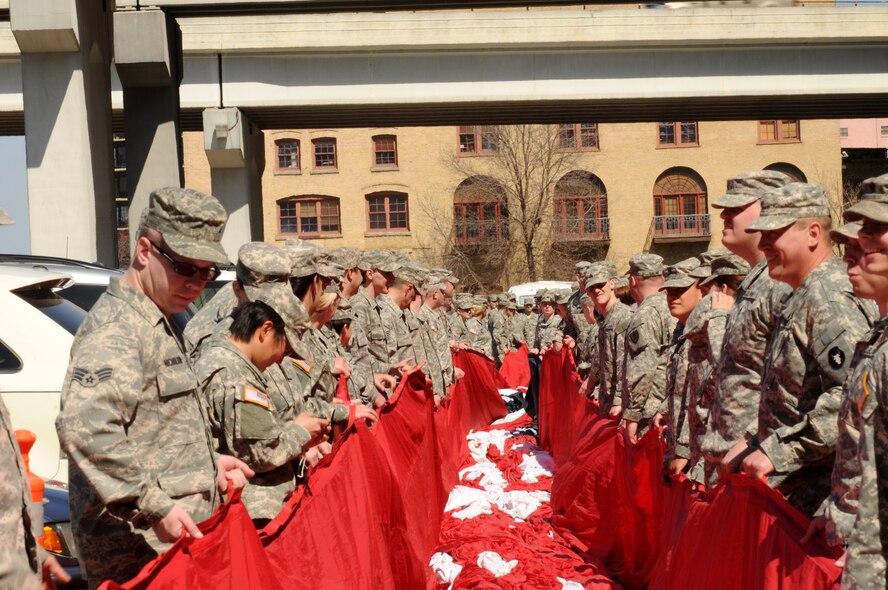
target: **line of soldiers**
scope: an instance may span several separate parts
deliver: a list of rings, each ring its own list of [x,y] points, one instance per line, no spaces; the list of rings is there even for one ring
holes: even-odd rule
[[[820,186],[793,182],[780,172],[754,171],[729,178],[727,192],[713,204],[724,220],[723,247],[665,267],[662,257],[645,252],[629,259],[629,287],[635,305],[627,305],[616,296],[617,271],[610,262],[578,263],[586,298],[578,297],[580,312],[569,315],[577,323],[590,302],[594,310],[575,339],[565,338],[588,369],[580,392],[596,401],[600,414],[618,420],[628,444],[634,444],[649,428],[660,427],[667,443],[663,469],[665,481],[686,477],[710,489],[731,472],[765,479],[813,522],[802,543],[821,533],[834,546],[844,546],[842,588],[885,588],[884,538],[888,541],[888,382],[886,333],[888,306],[888,174],[865,181],[859,202],[844,212],[847,223],[833,230],[829,200]],[[596,343],[590,347],[585,331],[596,334]],[[845,246],[842,259],[833,254],[837,245]]]

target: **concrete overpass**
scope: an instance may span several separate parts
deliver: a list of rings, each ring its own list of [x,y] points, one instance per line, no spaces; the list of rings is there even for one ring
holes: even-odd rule
[[[487,123],[850,117],[885,116],[888,98],[888,8],[718,8],[671,10],[615,8],[592,10],[574,7],[412,10],[370,1],[362,12],[349,12],[348,2],[152,2],[162,10],[130,10],[137,2],[119,1],[116,14],[65,11],[66,2],[12,0],[11,22],[0,22],[0,132],[19,133],[27,127],[33,251],[58,255],[61,236],[67,237],[71,256],[110,261],[98,236],[111,225],[110,164],[110,122],[127,133],[128,171],[134,212],[141,211],[151,187],[180,183],[179,130],[204,130],[214,189],[234,214],[225,238],[230,251],[257,232],[263,162],[261,129],[278,128]],[[56,6],[51,19],[35,4]],[[72,159],[72,137],[80,143]],[[113,46],[115,68],[108,66]],[[66,224],[55,222],[62,210]],[[73,197],[59,200],[60,190]]]

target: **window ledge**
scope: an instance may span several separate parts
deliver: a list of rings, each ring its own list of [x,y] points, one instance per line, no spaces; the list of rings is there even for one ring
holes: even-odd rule
[[[287,175],[302,175],[302,169],[275,169],[273,173],[275,176],[280,175],[286,176]]]
[[[381,167],[371,167],[371,172],[381,172],[398,171],[401,169],[397,166],[391,166],[385,167],[379,166]]]
[[[313,175],[318,174],[337,174],[339,173],[338,169],[332,168],[334,169],[312,169],[310,173],[311,174]]]
[[[789,140],[785,140],[765,141],[759,140],[756,145],[770,145],[793,144],[797,144],[801,143],[801,139],[793,139]]]
[[[288,238],[297,238],[306,240],[329,239],[334,239],[343,238],[341,233],[332,234],[334,233],[324,234],[309,234],[301,235],[297,233],[278,233],[275,239],[277,241],[282,241]]]
[[[699,143],[692,144],[688,143],[689,144],[658,144],[655,149],[671,149],[692,148],[697,148],[701,147]]]
[[[364,234],[365,238],[382,237],[399,237],[410,236],[411,234],[409,230],[405,231],[390,231],[368,232]]]

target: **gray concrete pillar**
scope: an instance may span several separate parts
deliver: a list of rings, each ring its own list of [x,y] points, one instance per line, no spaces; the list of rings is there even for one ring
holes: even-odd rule
[[[261,180],[265,162],[263,133],[238,108],[213,108],[203,110],[204,146],[211,169],[212,192],[222,203],[230,215],[223,237],[222,244],[233,259],[240,245],[251,240],[263,240],[262,205],[262,187]]]
[[[131,246],[135,237],[141,213],[147,205],[151,190],[166,186],[183,186],[184,178],[179,120],[179,85],[181,81],[181,35],[176,21],[156,9],[114,12],[114,35],[115,64],[123,89],[127,166],[127,186],[131,196],[129,223]]]
[[[112,266],[116,264],[111,135],[110,34],[110,9],[102,2],[75,2],[71,0],[11,0],[10,5],[11,28],[21,51],[31,249],[32,254],[60,256],[99,262]]]

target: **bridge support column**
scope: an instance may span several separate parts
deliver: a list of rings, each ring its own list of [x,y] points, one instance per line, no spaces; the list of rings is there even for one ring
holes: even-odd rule
[[[11,28],[21,51],[30,229],[30,249],[33,254],[60,256],[99,262],[112,266],[116,264],[112,162],[110,61],[111,57],[110,14],[101,2],[90,2],[11,0],[10,5]]]
[[[223,246],[234,261],[238,248],[245,242],[263,239],[262,206],[262,185],[261,180],[265,162],[263,132],[255,125],[238,108],[212,108],[203,110],[204,146],[211,170],[212,192],[222,203],[230,215],[222,240]]]
[[[131,246],[136,235],[141,214],[147,205],[151,190],[167,186],[183,187],[184,179],[179,118],[179,87],[182,75],[181,54],[181,37],[178,24],[159,9],[115,12],[113,16],[115,63],[123,89],[127,160],[127,184],[131,198],[129,224]]]

